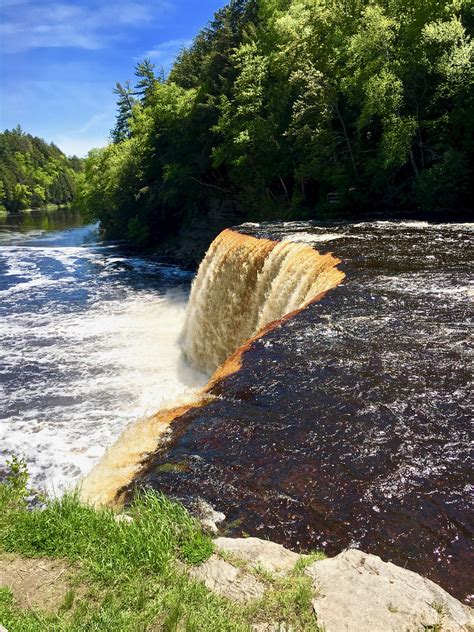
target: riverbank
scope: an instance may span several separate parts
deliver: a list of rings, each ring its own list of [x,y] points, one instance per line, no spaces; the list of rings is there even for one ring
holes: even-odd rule
[[[211,539],[189,515],[184,508],[160,495],[146,494],[137,499],[127,512],[128,518],[120,520],[108,509],[95,510],[79,503],[74,496],[64,496],[60,501],[47,501],[43,509],[28,510],[26,502],[27,493],[25,471],[20,464],[8,481],[0,484],[0,576],[6,576],[8,567],[25,568],[24,559],[35,560],[39,568],[50,568],[51,560],[57,561],[49,583],[56,586],[56,595],[51,602],[45,598],[36,600],[33,593],[29,602],[18,591],[12,593],[12,580],[0,587],[0,623],[11,632],[97,629],[106,632],[148,630],[249,631],[253,622],[272,621],[277,614],[296,630],[316,631],[317,627],[311,607],[310,579],[302,576],[303,566],[296,571],[292,582],[275,582],[273,590],[257,603],[238,604],[207,589],[202,581],[190,578],[186,570],[200,565],[212,555],[214,547]],[[26,585],[28,574],[24,573],[22,586]]]
[[[77,212],[80,211],[71,204],[47,204],[47,205],[40,207],[20,209],[16,211],[9,211],[4,207],[0,205],[0,218],[5,219],[12,216],[16,216],[27,215],[35,213],[47,213],[56,212],[62,210],[73,210]]]
[[[10,632],[72,632],[95,629],[105,632],[148,630],[211,632],[275,632],[280,630],[299,632],[374,632],[382,629],[397,632],[402,629],[447,632],[467,631],[472,621],[471,611],[433,583],[413,573],[356,550],[347,551],[330,560],[319,552],[308,555],[300,555],[271,542],[253,538],[212,540],[182,506],[152,492],[137,496],[125,514],[116,515],[108,509],[95,510],[79,502],[75,496],[67,495],[60,500],[43,500],[43,507],[30,509],[28,505],[27,473],[21,461],[13,460],[10,474],[0,486],[0,625]]]

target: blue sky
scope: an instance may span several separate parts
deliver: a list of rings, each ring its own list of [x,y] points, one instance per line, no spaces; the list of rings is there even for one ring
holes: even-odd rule
[[[0,46],[1,56],[0,129],[12,128],[19,123],[25,131],[54,142],[68,154],[85,155],[89,149],[105,144],[115,116],[115,97],[112,92],[115,82],[134,78],[134,64],[146,57],[167,70],[181,47],[187,45],[218,9],[225,4],[225,0],[116,0],[109,2],[98,0],[0,0]]]

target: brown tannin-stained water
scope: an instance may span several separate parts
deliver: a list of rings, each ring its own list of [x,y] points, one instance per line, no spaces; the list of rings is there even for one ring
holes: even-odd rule
[[[297,550],[320,548],[332,555],[352,545],[432,578],[457,597],[466,600],[472,589],[472,525],[469,521],[471,472],[469,456],[470,424],[472,419],[470,334],[473,292],[470,286],[473,244],[473,224],[430,224],[422,222],[368,222],[356,224],[313,225],[306,223],[244,225],[238,230],[257,237],[297,240],[312,244],[322,253],[330,251],[343,260],[345,283],[253,344],[243,356],[243,369],[219,382],[211,391],[217,398],[205,406],[187,413],[174,422],[171,440],[154,455],[130,488],[149,485],[190,505],[202,498],[227,517],[220,527],[232,535],[248,534],[275,540]]]

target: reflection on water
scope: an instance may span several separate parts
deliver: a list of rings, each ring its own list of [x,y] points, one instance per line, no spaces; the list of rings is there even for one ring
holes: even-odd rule
[[[189,272],[153,260],[124,254],[117,245],[102,243],[97,226],[85,225],[79,213],[66,209],[53,212],[32,212],[0,219],[0,402],[0,466],[11,453],[24,454],[35,484],[58,488],[74,483],[99,458],[128,422],[155,411],[167,400],[172,400],[204,381],[203,377],[189,371],[182,361],[178,343],[190,281]]]
[[[7,243],[11,243],[15,240],[29,239],[33,239],[50,232],[55,231],[55,232],[74,228],[80,228],[84,226],[84,218],[79,210],[67,207],[50,210],[35,210],[26,212],[4,215],[0,215],[0,244]]]
[[[191,505],[200,496],[226,515],[229,534],[247,533],[276,540],[295,549],[321,547],[331,554],[353,545],[429,576],[461,599],[472,589],[468,568],[473,568],[472,527],[469,521],[472,477],[469,444],[472,415],[472,297],[473,225],[396,222],[339,223],[321,225],[294,223],[247,226],[243,229],[255,235],[313,242],[322,253],[330,250],[343,259],[346,281],[321,301],[254,344],[244,358],[243,369],[213,389],[218,398],[202,409],[186,414],[174,428],[173,443],[153,457],[137,483],[160,489]],[[180,464],[177,468],[161,467],[168,462]]]

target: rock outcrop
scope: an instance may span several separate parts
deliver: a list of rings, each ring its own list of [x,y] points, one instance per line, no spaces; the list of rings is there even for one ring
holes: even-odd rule
[[[189,570],[190,577],[204,583],[208,589],[219,595],[241,603],[245,603],[263,597],[265,590],[265,586],[252,575],[224,560],[214,554],[202,565]]]
[[[413,572],[383,561],[377,556],[350,549],[330,559],[319,561],[311,565],[306,571],[313,581],[315,593],[313,604],[318,623],[327,632],[417,632],[422,631],[455,632],[473,630],[473,620],[469,609],[433,582]]]
[[[365,553],[355,549],[349,549],[332,558],[317,561],[306,568],[305,572],[312,581],[313,591],[313,607],[318,626],[326,632],[474,632],[474,625],[471,609],[461,603],[433,582],[413,572],[383,561],[377,556]],[[301,556],[275,543],[254,538],[217,538],[215,542],[216,552],[206,563],[189,571],[190,577],[204,582],[207,587],[217,594],[241,603],[247,603],[262,597],[267,589],[265,577],[253,574],[251,569],[262,570],[280,575],[291,574]],[[255,630],[282,630],[272,623],[255,625]]]
[[[236,558],[244,561],[254,568],[261,568],[269,572],[281,574],[292,571],[300,557],[298,554],[285,548],[281,545],[268,541],[253,537],[245,538],[231,538],[219,537],[214,542],[217,550],[231,555]]]

